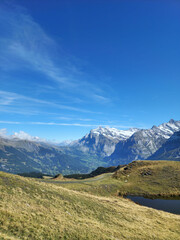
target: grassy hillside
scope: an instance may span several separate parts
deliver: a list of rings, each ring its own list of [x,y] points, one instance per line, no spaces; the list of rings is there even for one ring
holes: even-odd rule
[[[140,195],[152,197],[167,197],[176,196],[180,197],[180,162],[172,161],[149,161],[135,161],[121,168],[114,173],[103,174],[101,178],[95,181],[96,178],[86,180],[73,183],[65,184],[64,187],[74,190],[91,193],[97,195],[105,196],[118,195]]]
[[[79,239],[129,239],[163,239],[161,240],[179,239],[180,233],[180,216],[151,209],[137,205],[130,201],[119,197],[105,197],[88,194],[66,189],[58,185],[40,182],[34,179],[26,178],[1,172],[0,173],[0,239],[43,239],[47,240],[64,239],[68,239],[72,240]]]
[[[157,196],[180,196],[180,162],[172,161],[151,161],[135,161],[131,163],[127,166],[118,170],[113,177],[124,183],[120,189],[120,194],[148,195]]]

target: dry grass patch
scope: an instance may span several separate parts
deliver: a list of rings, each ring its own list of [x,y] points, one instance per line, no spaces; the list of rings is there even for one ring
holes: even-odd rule
[[[78,184],[72,182],[68,184],[62,185],[66,188],[83,192],[87,192],[92,194],[102,196],[133,195],[155,197],[180,197],[180,162],[170,161],[149,161],[136,161],[129,164],[123,168],[114,173],[103,174],[103,178],[97,181],[91,181],[91,179],[79,181]]]
[[[120,194],[128,194],[154,196],[169,197],[176,196],[180,196],[180,162],[172,161],[151,161],[136,161],[131,163],[127,166],[119,170],[115,173],[113,177],[122,182],[124,182],[127,184],[123,184],[119,190]]]
[[[41,183],[33,179],[29,179],[4,173],[0,173],[0,189],[1,193],[0,198],[0,230],[2,238],[7,239],[43,239],[47,240],[52,239],[68,239],[72,240],[79,239],[133,239],[160,239],[164,240],[175,239],[179,239],[180,233],[180,216],[175,215],[139,206],[128,200],[114,197],[102,197],[76,191],[66,189],[60,186],[51,184]]]

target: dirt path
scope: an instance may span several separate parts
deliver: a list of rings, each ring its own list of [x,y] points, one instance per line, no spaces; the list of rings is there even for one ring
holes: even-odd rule
[[[65,181],[49,180],[42,180],[40,181],[48,183],[61,184],[65,184],[80,183],[85,183],[98,181],[104,179],[110,175],[112,175],[112,173],[107,173],[109,174],[103,174],[97,177],[92,178],[83,180],[77,180],[69,181]]]

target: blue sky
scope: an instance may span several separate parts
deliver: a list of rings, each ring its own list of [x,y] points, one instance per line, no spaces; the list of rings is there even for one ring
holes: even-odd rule
[[[147,128],[166,122],[172,118],[176,120],[180,120],[180,43],[180,2],[173,0],[169,1],[139,0],[99,0],[93,1],[75,0],[46,0],[32,1],[16,0],[6,1],[1,0],[0,5],[0,129],[7,129],[8,133],[23,131],[31,135],[52,140],[78,139],[91,130],[99,125],[126,129],[130,127]]]

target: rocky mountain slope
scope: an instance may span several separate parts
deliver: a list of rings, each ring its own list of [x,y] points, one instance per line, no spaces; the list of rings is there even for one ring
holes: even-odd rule
[[[158,126],[154,126],[150,129],[143,129],[134,133],[131,137],[124,141],[119,141],[119,142],[116,146],[114,151],[111,156],[107,157],[106,160],[107,161],[113,165],[124,164],[126,164],[134,160],[141,159],[146,159],[156,152],[173,134],[175,132],[180,130],[180,121],[174,121],[172,118],[169,122],[165,123],[162,124]]]
[[[152,155],[147,159],[158,160],[173,160],[180,161],[180,131],[176,132],[160,147],[160,148]]]
[[[89,170],[82,161],[65,153],[59,148],[48,144],[37,142],[27,140],[13,139],[7,139],[0,137],[0,171],[15,173],[30,172],[42,172],[46,174],[66,173],[66,174],[74,172],[86,172]]]
[[[138,129],[120,130],[113,128],[105,128],[101,127],[91,130],[90,133],[83,137],[82,139],[75,141],[67,146],[59,146],[43,142],[32,140],[25,140],[17,138],[0,137],[0,171],[4,171],[14,173],[41,172],[45,174],[50,174],[54,175],[58,173],[68,174],[77,173],[87,173],[100,166],[106,167],[114,165],[126,164],[134,160],[141,159],[160,159],[179,160],[179,138],[177,134],[173,135],[176,131],[180,131],[180,121],[171,120],[167,123],[164,123],[158,126],[154,126],[150,129]]]
[[[71,144],[71,146],[76,147],[80,149],[84,152],[94,154],[100,157],[104,157],[109,156],[114,152],[116,144],[120,141],[124,141],[134,134],[136,131],[140,130],[136,128],[132,128],[127,130],[119,130],[114,128],[104,127],[106,128],[100,127],[96,128],[98,129],[92,129],[89,134],[85,135],[82,139],[75,141]]]

